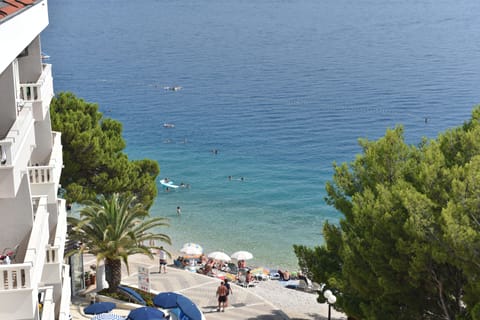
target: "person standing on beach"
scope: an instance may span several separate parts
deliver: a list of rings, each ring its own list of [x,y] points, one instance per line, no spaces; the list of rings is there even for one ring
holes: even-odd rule
[[[228,290],[223,281],[222,281],[219,287],[217,288],[216,295],[218,298],[218,303],[217,312],[221,312],[220,311],[224,312],[225,310],[225,306],[227,302],[227,296]]]
[[[233,296],[233,291],[227,278],[225,278],[224,283],[224,284],[227,289],[227,295],[226,293],[227,298],[225,302],[225,307],[228,307],[228,303],[229,295],[232,294]]]
[[[161,273],[163,268],[164,273],[166,273],[167,255],[166,251],[164,250],[163,246],[161,246],[159,252],[159,273]]]

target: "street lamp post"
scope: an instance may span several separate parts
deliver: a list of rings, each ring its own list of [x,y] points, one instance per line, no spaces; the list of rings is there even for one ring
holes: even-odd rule
[[[331,305],[335,303],[337,298],[336,297],[332,292],[331,290],[325,290],[324,292],[324,296],[327,300],[328,306],[328,320],[331,320]]]

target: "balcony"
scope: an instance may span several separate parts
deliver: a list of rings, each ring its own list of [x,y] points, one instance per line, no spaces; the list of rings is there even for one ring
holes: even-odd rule
[[[58,202],[58,213],[57,224],[55,228],[55,234],[53,240],[46,246],[45,265],[42,277],[42,282],[46,284],[57,284],[62,283],[63,262],[65,246],[67,227],[66,219],[67,215],[65,207],[65,200],[61,199]]]
[[[14,197],[19,186],[32,152],[35,142],[34,123],[31,106],[26,106],[19,110],[18,116],[4,139],[0,140],[1,153],[0,156],[0,197]]]
[[[43,165],[29,166],[28,169],[29,180],[31,185],[32,196],[41,195],[48,195],[50,199],[56,199],[57,190],[58,190],[61,172],[63,167],[63,163],[61,139],[61,134],[58,132],[53,132],[53,147],[47,164]]]
[[[64,255],[67,226],[67,214],[64,199],[58,199],[57,204],[58,210],[55,212],[50,211],[49,221],[51,225],[53,221],[57,221],[56,225],[50,227],[51,232],[53,232],[46,247],[44,265],[41,281],[44,285],[53,287],[53,295],[51,301],[48,305],[53,308],[58,315],[58,320],[67,320],[69,315],[70,305],[70,285],[69,266],[64,264]],[[47,210],[49,207],[51,211],[52,206],[47,206],[47,196],[41,196],[37,197],[33,197],[32,201],[35,212]],[[54,319],[54,317],[46,317],[46,312],[47,300],[43,307],[41,315],[42,319]],[[57,214],[56,220],[51,214]]]
[[[41,75],[36,83],[24,83],[20,84],[20,96],[21,102],[26,103],[31,103],[33,106],[33,113],[35,121],[43,121],[45,118],[50,105],[50,103],[54,95],[53,87],[53,83],[52,70],[51,64],[43,64],[43,70]]]
[[[49,215],[46,209],[46,198],[38,200],[34,223],[30,235],[23,261],[13,261],[14,263],[0,265],[0,319],[33,319],[37,309],[37,285],[40,281],[43,271],[46,252],[45,251],[48,241],[49,236],[48,229],[48,221]]]

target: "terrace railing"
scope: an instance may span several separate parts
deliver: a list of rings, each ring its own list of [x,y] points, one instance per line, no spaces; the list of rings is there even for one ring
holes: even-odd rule
[[[34,116],[36,120],[43,120],[46,114],[50,104],[52,97],[54,96],[53,85],[52,69],[51,64],[43,64],[43,70],[37,82],[33,83],[24,83],[20,84],[20,101],[34,104],[33,107]]]

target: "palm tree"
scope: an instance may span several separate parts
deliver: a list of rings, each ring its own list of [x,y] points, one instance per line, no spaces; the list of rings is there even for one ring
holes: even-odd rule
[[[162,217],[151,218],[144,205],[136,201],[136,196],[122,195],[115,193],[109,199],[101,195],[97,201],[87,201],[85,206],[80,212],[80,218],[69,217],[69,221],[72,226],[72,234],[68,235],[71,239],[84,243],[80,248],[81,253],[86,251],[96,256],[97,261],[105,260],[106,279],[109,284],[109,292],[115,292],[120,284],[121,278],[121,262],[124,262],[129,273],[128,256],[139,253],[144,254],[153,259],[152,248],[159,247],[146,245],[156,240],[171,244],[169,236],[156,232],[156,228],[168,226],[167,219]]]

